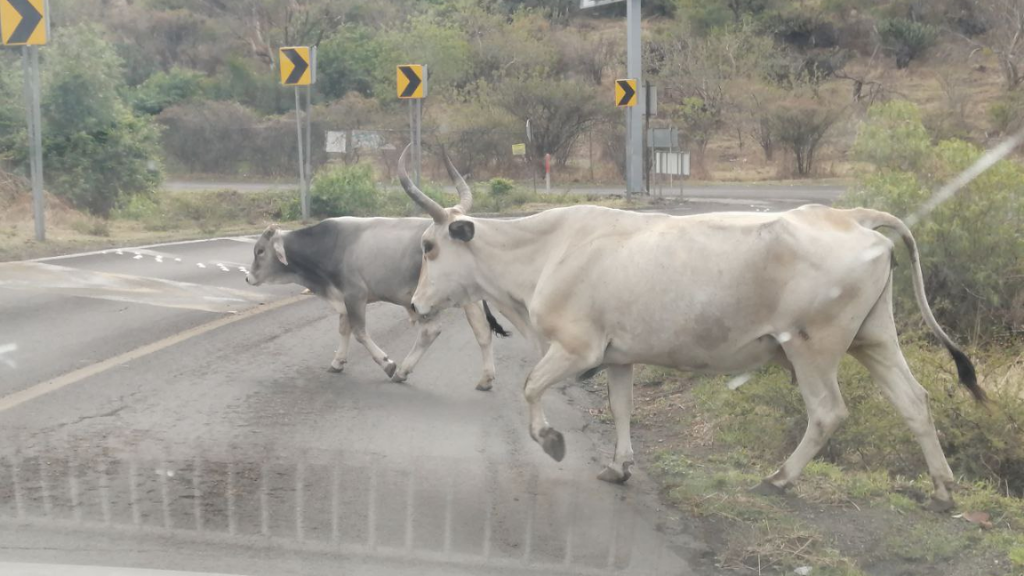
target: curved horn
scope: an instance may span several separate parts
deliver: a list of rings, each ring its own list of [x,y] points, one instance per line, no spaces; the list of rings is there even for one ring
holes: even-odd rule
[[[413,184],[408,175],[405,166],[405,160],[406,156],[411,146],[411,142],[403,151],[398,162],[398,174],[403,188],[409,197],[429,214],[436,223],[442,224],[447,221],[447,214],[443,208],[435,201],[427,196],[418,188]]]
[[[449,156],[442,146],[442,152],[444,156],[445,164],[448,174],[455,184],[459,199],[458,206],[464,214],[469,214],[471,209],[473,200],[471,191],[469,187],[462,176],[457,170]]]

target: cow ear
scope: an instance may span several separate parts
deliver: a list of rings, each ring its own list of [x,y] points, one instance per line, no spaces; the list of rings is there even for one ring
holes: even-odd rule
[[[272,243],[273,248],[278,259],[281,263],[287,266],[288,263],[283,242],[284,239],[282,235],[276,235],[273,240]]]
[[[475,226],[473,222],[468,220],[454,220],[449,226],[449,233],[451,238],[465,242],[469,242],[474,237],[475,231]]]
[[[275,224],[270,224],[265,230],[262,236],[269,239],[273,237],[280,228]]]

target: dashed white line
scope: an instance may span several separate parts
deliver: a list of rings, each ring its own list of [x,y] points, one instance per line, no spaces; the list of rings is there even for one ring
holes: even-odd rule
[[[206,265],[202,263],[196,263],[197,267],[202,268],[206,268]]]

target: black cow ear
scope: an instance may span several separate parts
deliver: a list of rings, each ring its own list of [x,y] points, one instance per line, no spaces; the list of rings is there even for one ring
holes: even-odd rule
[[[449,233],[452,239],[468,242],[474,237],[475,231],[475,226],[473,222],[468,220],[456,220],[449,225]]]

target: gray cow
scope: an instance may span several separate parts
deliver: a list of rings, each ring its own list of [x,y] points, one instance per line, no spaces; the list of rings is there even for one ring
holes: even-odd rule
[[[305,287],[330,303],[339,314],[340,345],[330,366],[330,372],[341,372],[346,364],[350,334],[366,348],[374,359],[394,381],[403,382],[440,332],[439,323],[433,319],[425,321],[412,311],[411,300],[419,278],[422,261],[420,238],[433,221],[422,218],[365,218],[344,217],[328,219],[314,225],[294,231],[283,231],[272,225],[258,239],[254,248],[254,260],[246,279],[250,285],[295,283]],[[418,341],[399,367],[369,337],[365,325],[366,304],[379,301],[388,302],[403,307],[420,329]],[[480,347],[483,359],[483,375],[475,388],[483,391],[490,390],[495,376],[491,331],[501,336],[509,335],[490,313],[487,305],[473,302],[462,306]]]

